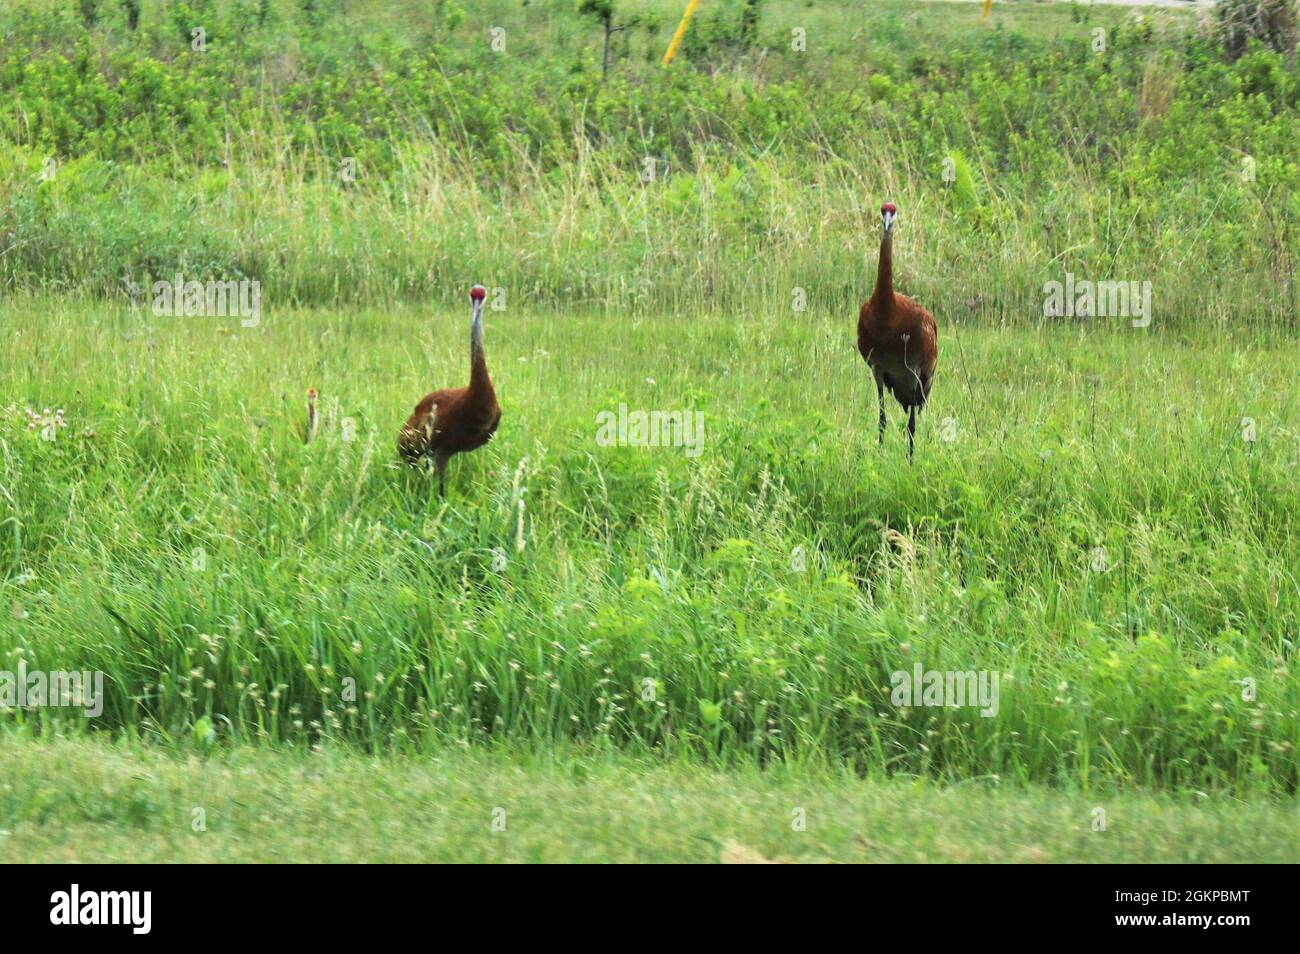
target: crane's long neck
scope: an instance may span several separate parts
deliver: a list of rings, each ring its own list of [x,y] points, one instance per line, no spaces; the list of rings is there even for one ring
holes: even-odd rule
[[[879,255],[877,279],[873,298],[887,307],[893,303],[892,260],[892,230],[885,229],[882,236]]]
[[[316,402],[316,393],[313,391],[309,393],[307,404],[307,418],[306,427],[304,433],[304,442],[308,443],[314,439],[317,434],[319,425]]]
[[[481,302],[476,302],[473,308],[471,330],[471,365],[470,388],[491,388],[485,357],[483,343],[482,308]]]

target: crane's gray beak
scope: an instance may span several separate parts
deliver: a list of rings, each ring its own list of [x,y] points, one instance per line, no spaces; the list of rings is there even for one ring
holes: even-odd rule
[[[883,212],[882,216],[884,228],[886,232],[891,231],[895,220],[896,214],[891,212]]]

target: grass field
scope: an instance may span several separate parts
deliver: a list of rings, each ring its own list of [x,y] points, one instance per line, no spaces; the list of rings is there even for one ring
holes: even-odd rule
[[[384,313],[268,315],[253,329],[63,304],[38,316],[19,308],[6,314],[5,390],[65,410],[68,426],[47,442],[12,408],[5,424],[6,558],[27,576],[7,582],[9,650],[46,669],[103,669],[111,678],[103,725],[175,736],[203,718],[236,741],[343,739],[377,746],[505,734],[544,743],[573,738],[632,748],[685,747],[705,758],[821,759],[956,778],[992,773],[1023,781],[1110,779],[1156,785],[1289,790],[1295,785],[1296,687],[1288,657],[1297,614],[1294,468],[1300,408],[1289,385],[1294,353],[1286,342],[1237,334],[1229,351],[1192,336],[1056,325],[1000,330],[944,325],[943,387],[928,410],[915,466],[908,466],[900,418],[878,449],[869,376],[852,346],[853,316],[812,313],[707,320],[501,313],[488,321],[488,349],[505,409],[501,435],[485,451],[454,461],[447,497],[397,463],[391,445],[414,391],[465,376],[466,316],[418,309]],[[1004,672],[997,718],[956,710],[894,709],[889,674],[919,662],[929,668]],[[596,414],[618,406],[702,410],[703,449],[599,446]],[[305,448],[295,433],[307,384],[321,387],[327,408],[322,437]],[[351,676],[360,690],[351,705],[339,700]],[[1255,679],[1257,700],[1244,702],[1241,679]]]
[[[579,756],[564,749],[546,754],[445,750],[432,757],[369,758],[340,750],[317,756],[241,748],[203,758],[65,738],[0,748],[1,862],[455,862],[990,863],[1177,863],[1294,862],[1300,854],[1296,807],[1204,796],[1064,792],[1031,786],[1002,790],[983,781],[944,789],[919,780],[866,781],[834,772],[738,769],[720,773],[692,763]]]
[[[1294,61],[1257,49],[1229,64],[1183,11],[1132,14],[1063,5],[1003,5],[983,30],[974,4],[763,4],[755,34],[740,29],[740,3],[704,12],[670,74],[659,69],[678,3],[621,4],[610,76],[601,80],[599,23],[538,4],[411,5],[409,23],[366,4],[193,5],[214,40],[209,56],[178,49],[179,7],[145,3],[137,33],[111,5],[88,27],[75,5],[32,0],[0,59],[0,222],[0,670],[104,672],[104,711],[0,706],[0,860],[309,860],[1296,861],[1300,521],[1295,229],[1300,225],[1300,86]],[[857,309],[874,284],[879,201],[897,200],[896,284],[936,312],[942,358],[911,465],[899,410],[877,447],[875,389],[854,344]],[[486,353],[504,417],[490,445],[451,462],[446,496],[395,456],[397,431],[422,393],[468,380],[467,288],[487,284]],[[1151,282],[1152,320],[1044,318],[1044,283],[1066,275]],[[257,318],[158,315],[146,288],[173,276],[261,282]],[[894,685],[917,668],[989,679],[991,706],[899,706]],[[684,446],[610,446],[601,414],[676,411],[703,425]],[[322,432],[303,444],[304,396],[321,391]],[[485,46],[494,24],[507,30],[509,56]],[[802,54],[789,48],[793,28],[820,40]],[[208,832],[191,831],[191,809],[207,806]]]

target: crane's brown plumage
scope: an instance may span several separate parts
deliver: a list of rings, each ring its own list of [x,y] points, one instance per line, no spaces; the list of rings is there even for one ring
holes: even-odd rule
[[[858,349],[872,370],[877,387],[879,407],[879,437],[882,444],[886,425],[884,390],[888,388],[908,414],[909,460],[913,454],[916,412],[927,404],[938,356],[936,323],[932,315],[912,299],[893,290],[892,261],[892,230],[897,208],[888,202],[882,208],[883,229],[876,285],[871,297],[861,308],[858,325]]]
[[[448,459],[454,454],[474,450],[488,442],[496,431],[501,415],[484,357],[481,311],[486,291],[482,286],[474,286],[470,293],[472,302],[470,383],[466,387],[444,389],[427,394],[416,406],[399,434],[398,451],[404,459],[413,464],[431,458],[437,470],[440,493],[445,492],[445,470]]]

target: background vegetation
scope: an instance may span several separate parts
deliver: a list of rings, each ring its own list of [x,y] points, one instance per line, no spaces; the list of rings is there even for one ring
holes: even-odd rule
[[[793,287],[807,288],[815,305],[841,310],[857,300],[882,195],[903,208],[911,288],[952,319],[1016,320],[1041,314],[1041,284],[1063,272],[1154,282],[1165,322],[1232,319],[1292,324],[1296,312],[1295,253],[1300,210],[1299,83],[1288,57],[1257,44],[1230,62],[1188,13],[1071,5],[1002,7],[984,29],[976,6],[893,2],[768,2],[748,27],[741,2],[705,3],[672,69],[658,65],[678,14],[676,2],[619,3],[609,76],[602,76],[604,27],[569,3],[433,3],[143,2],[135,31],[122,5],[26,0],[0,14],[0,139],[9,144],[0,158],[0,287],[121,295],[124,279],[185,275],[259,278],[269,301],[302,305],[456,299],[467,274],[487,275],[527,306],[720,311],[788,305]],[[39,174],[52,157],[59,173],[47,182]],[[205,51],[191,49],[201,27]]]

